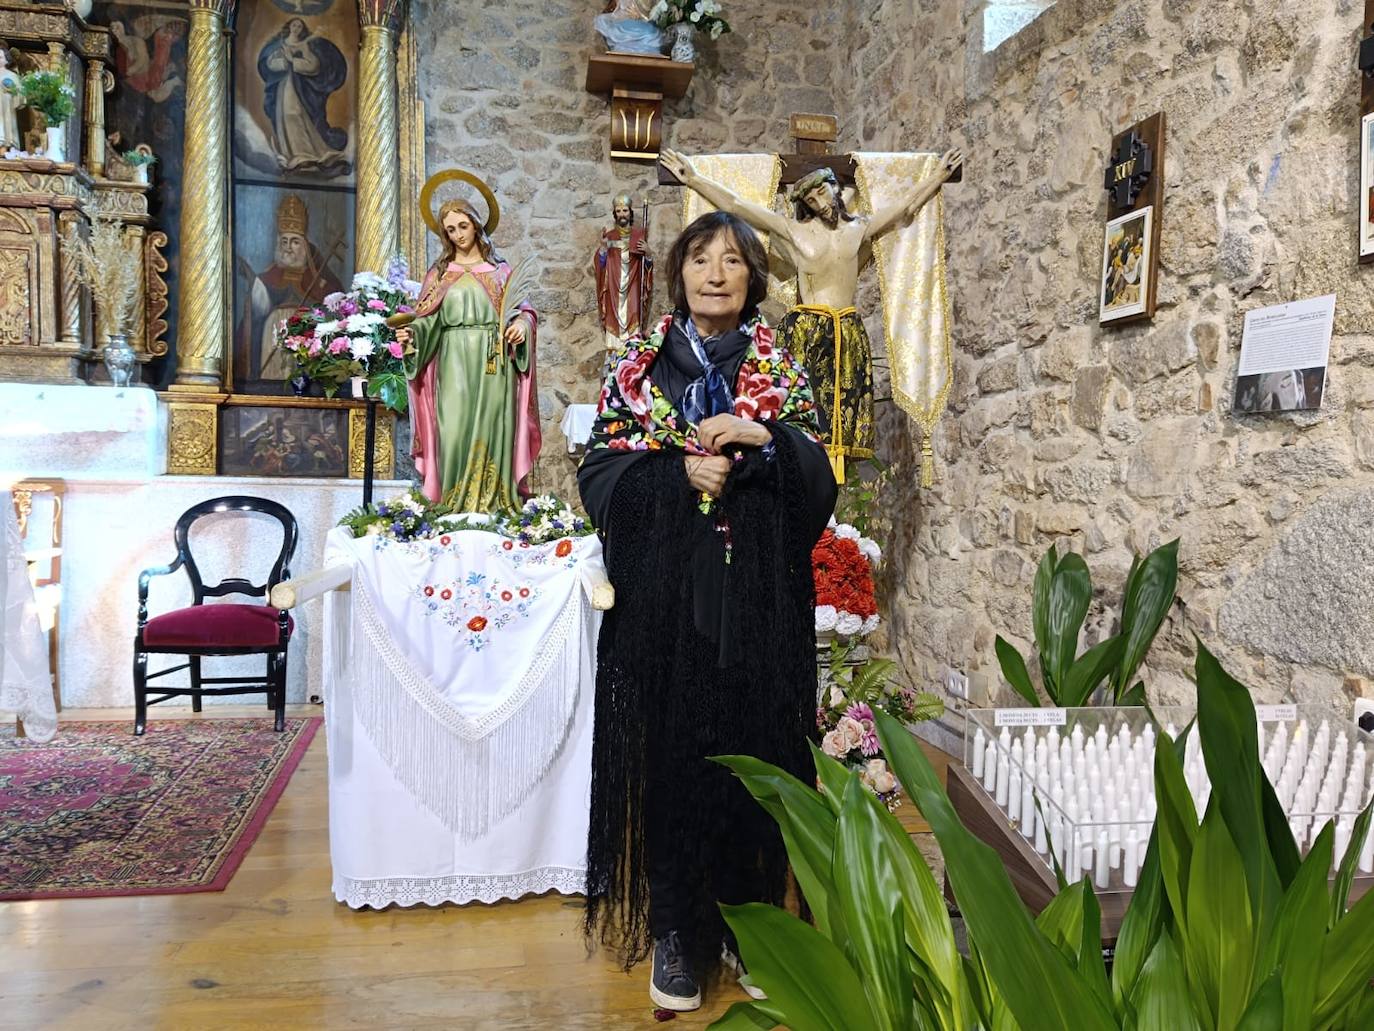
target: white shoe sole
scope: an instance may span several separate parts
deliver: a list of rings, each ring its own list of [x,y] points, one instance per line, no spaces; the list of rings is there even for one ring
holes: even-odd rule
[[[650,997],[654,1004],[658,1007],[679,1012],[689,1012],[701,1008],[701,996],[700,992],[690,997],[684,997],[672,996],[660,991],[651,979],[649,990]]]
[[[728,972],[735,976],[740,988],[755,1001],[766,1001],[768,997],[764,991],[756,986],[744,983],[742,979],[744,975],[743,966],[739,959],[727,949],[723,948],[721,958],[723,964]]]

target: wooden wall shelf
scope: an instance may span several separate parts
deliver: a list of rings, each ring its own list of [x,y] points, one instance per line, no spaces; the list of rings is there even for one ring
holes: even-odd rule
[[[663,135],[662,105],[665,98],[679,98],[685,95],[692,78],[695,66],[660,57],[614,53],[592,54],[588,65],[586,88],[590,93],[611,94],[610,123],[610,157],[634,160],[657,161]]]

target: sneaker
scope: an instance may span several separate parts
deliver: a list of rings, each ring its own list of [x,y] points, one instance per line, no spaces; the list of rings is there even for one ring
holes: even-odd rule
[[[698,1009],[701,1004],[701,995],[698,985],[691,972],[686,950],[677,931],[673,931],[664,937],[654,940],[650,997],[656,1006],[675,1011],[684,1012]]]
[[[723,943],[721,956],[722,962],[728,972],[736,977],[742,989],[752,998],[759,1001],[767,1000],[767,995],[750,981],[747,970],[742,960],[728,941]]]

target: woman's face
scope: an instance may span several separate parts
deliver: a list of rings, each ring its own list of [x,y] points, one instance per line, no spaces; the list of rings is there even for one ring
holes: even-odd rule
[[[684,288],[690,312],[698,327],[705,329],[704,323],[711,327],[711,332],[722,332],[737,326],[746,300],[750,274],[749,268],[732,233],[721,232],[688,255],[682,271]]]
[[[460,211],[451,211],[444,217],[443,224],[446,234],[459,253],[468,253],[473,249],[477,234],[476,227],[471,217]]]

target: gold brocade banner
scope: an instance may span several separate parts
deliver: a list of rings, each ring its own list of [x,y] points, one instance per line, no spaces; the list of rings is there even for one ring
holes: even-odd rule
[[[912,222],[898,227],[879,237],[874,246],[882,303],[892,391],[895,403],[918,423],[922,433],[922,486],[931,487],[935,479],[931,437],[945,408],[952,381],[951,321],[945,276],[945,249],[942,196],[938,193]],[[919,181],[937,170],[941,157],[936,154],[886,153],[854,153],[860,208],[869,214],[900,203]]]
[[[772,210],[777,207],[777,196],[782,170],[781,158],[774,154],[720,154],[695,156],[691,159],[694,170],[724,186],[744,201]],[[797,299],[795,284],[789,266],[780,273],[779,255],[770,253],[770,264],[775,271],[770,271],[769,297],[785,309],[795,304]],[[683,188],[683,226],[716,208],[694,191]],[[760,232],[765,248],[769,247],[768,234]]]

